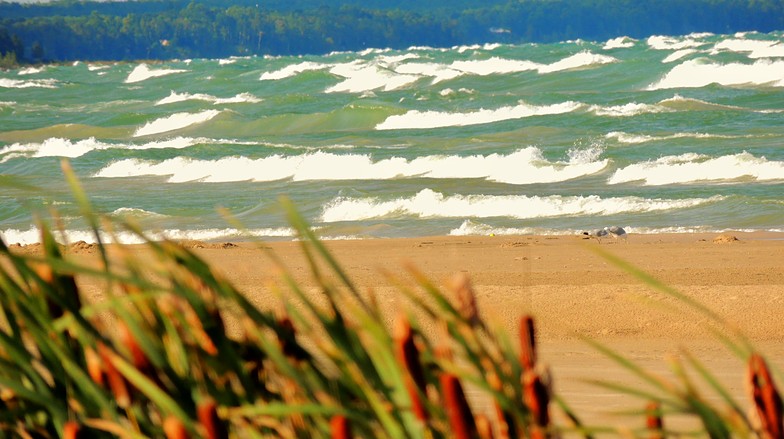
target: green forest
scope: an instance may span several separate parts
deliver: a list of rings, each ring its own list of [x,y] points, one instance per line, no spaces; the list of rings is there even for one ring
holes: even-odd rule
[[[681,35],[696,32],[729,33],[754,30],[762,32],[784,30],[784,0],[486,0],[482,2],[467,0],[434,0],[427,2],[408,0],[389,2],[377,0],[330,2],[307,0],[238,0],[230,2],[216,0],[182,1],[141,0],[126,2],[81,2],[69,1],[30,5],[0,3],[0,54],[3,64],[97,60],[204,58],[250,55],[322,54],[334,51],[353,51],[368,48],[404,48],[416,45],[439,47],[490,42],[512,43],[564,41],[574,39],[601,41],[620,36],[642,38],[652,35]]]

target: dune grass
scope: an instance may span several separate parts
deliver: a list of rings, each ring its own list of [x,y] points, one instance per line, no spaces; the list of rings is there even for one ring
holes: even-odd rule
[[[359,290],[290,204],[284,204],[320,290],[319,304],[296,283],[283,264],[278,264],[280,283],[271,287],[287,295],[283,312],[259,308],[192,251],[170,241],[152,241],[133,223],[106,219],[94,213],[78,182],[66,166],[66,175],[86,220],[96,233],[99,266],[84,265],[65,254],[51,226],[40,220],[41,251],[38,255],[15,251],[0,240],[0,436],[33,438],[78,437],[254,438],[258,437],[509,438],[590,437],[612,435],[657,438],[692,435],[715,438],[746,437],[783,438],[782,403],[766,362],[739,332],[715,330],[718,338],[747,363],[751,400],[738,402],[698,359],[687,353],[672,363],[674,380],[658,377],[600,343],[585,340],[627,370],[641,378],[643,384],[632,389],[613,382],[611,376],[595,385],[639,398],[638,416],[647,420],[640,429],[597,426],[579,417],[549,385],[554,378],[538,360],[534,318],[522,315],[518,334],[506,334],[481,319],[469,277],[465,277],[447,290],[440,289],[423,274],[411,268],[418,288],[399,287],[408,300],[410,312],[400,314],[389,328],[371,293]],[[719,327],[727,326],[709,310],[605,251],[604,257],[654,288],[703,313]],[[132,231],[144,240],[144,253],[100,240],[117,230]],[[77,285],[79,277],[92,277],[104,284],[102,301],[88,302]],[[693,433],[668,429],[667,417],[674,414],[694,416],[703,428]],[[431,320],[439,330],[437,338],[423,332],[416,316]],[[718,404],[700,394],[694,377],[720,397]],[[478,404],[465,398],[468,386],[486,402]],[[227,331],[226,320],[238,322],[239,331]]]

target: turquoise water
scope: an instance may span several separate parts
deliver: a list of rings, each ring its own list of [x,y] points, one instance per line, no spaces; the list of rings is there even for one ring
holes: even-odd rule
[[[569,234],[615,224],[635,233],[753,230],[784,231],[784,33],[769,34],[699,35],[537,45],[497,45],[335,53],[323,56],[178,60],[170,62],[54,65],[0,72],[0,174],[39,188],[0,187],[0,232],[9,243],[37,241],[32,213],[60,212],[70,240],[92,240],[80,220],[59,166],[64,157],[70,161],[99,212],[133,217],[150,231],[173,237],[212,240],[240,239],[218,210],[223,207],[255,235],[266,239],[290,239],[291,233],[278,204],[279,196],[288,195],[325,238],[401,237],[458,234]]]

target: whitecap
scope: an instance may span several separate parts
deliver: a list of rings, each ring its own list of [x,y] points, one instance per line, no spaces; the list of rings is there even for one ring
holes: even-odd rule
[[[784,86],[784,60],[780,61],[760,60],[750,64],[735,63],[723,64],[698,59],[686,61],[675,67],[656,83],[650,85],[647,89],[652,90],[675,88],[697,88],[706,86],[714,83],[726,86],[761,85],[780,87]]]
[[[375,127],[376,130],[408,129],[423,129],[484,124],[536,116],[555,115],[569,113],[583,107],[584,104],[571,101],[561,103],[541,106],[522,103],[515,106],[508,106],[495,109],[483,109],[467,112],[452,112],[412,110],[401,115],[392,115]]]
[[[618,184],[638,181],[647,186],[656,186],[674,184],[683,184],[700,182],[729,183],[738,183],[746,181],[765,181],[784,180],[784,161],[770,161],[763,157],[757,157],[745,151],[741,153],[714,157],[692,153],[666,156],[650,161],[633,164],[617,170],[608,180],[608,184]]]
[[[125,83],[137,83],[151,78],[165,76],[173,74],[187,72],[187,70],[177,69],[168,69],[164,68],[160,69],[151,69],[148,65],[143,63],[137,66],[129,75],[125,81]]]
[[[16,88],[20,89],[27,88],[45,88],[52,89],[57,88],[58,81],[54,79],[23,80],[12,79],[6,78],[0,78],[0,87],[5,88]]]
[[[627,36],[623,36],[608,40],[603,47],[604,50],[609,50],[623,48],[632,48],[637,40],[636,40]]]
[[[411,216],[423,218],[481,218],[502,217],[520,219],[592,215],[610,215],[626,213],[654,212],[687,208],[710,202],[716,202],[721,197],[681,199],[651,199],[633,196],[603,198],[597,195],[583,196],[562,196],[558,195],[544,196],[510,195],[448,195],[429,189],[424,189],[412,196],[387,200],[376,197],[360,198],[339,197],[326,204],[320,216],[321,222],[357,221],[390,217]]]
[[[551,161],[543,157],[541,150],[535,147],[527,147],[508,154],[498,154],[462,156],[426,156],[409,159],[394,157],[377,160],[366,154],[338,154],[319,151],[295,156],[272,155],[264,158],[229,157],[213,160],[199,160],[183,157],[178,157],[158,162],[135,159],[124,159],[109,164],[96,173],[94,177],[115,178],[149,175],[156,176],[168,176],[168,182],[175,183],[191,181],[216,182],[292,180],[296,181],[319,180],[385,180],[403,178],[463,179],[474,178],[513,184],[543,183],[568,180],[599,172],[607,166],[609,160],[601,158],[602,151],[599,147],[570,151],[567,160]]]
[[[133,136],[138,137],[142,136],[162,133],[185,128],[194,125],[200,124],[210,120],[222,112],[215,110],[207,110],[197,113],[177,113],[149,122],[135,132]]]

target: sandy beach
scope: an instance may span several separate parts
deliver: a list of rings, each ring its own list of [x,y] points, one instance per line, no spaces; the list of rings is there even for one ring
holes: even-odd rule
[[[541,357],[551,367],[556,391],[585,419],[595,423],[641,426],[643,420],[614,416],[614,412],[641,408],[642,402],[586,383],[592,379],[609,379],[626,384],[640,383],[581,339],[585,337],[603,342],[650,369],[671,376],[666,359],[684,347],[705,363],[736,396],[743,406],[747,406],[743,365],[711,334],[708,318],[675,299],[654,290],[598,254],[596,248],[623,259],[708,308],[745,333],[775,364],[784,350],[784,234],[758,233],[729,233],[722,236],[711,234],[631,235],[626,241],[606,239],[600,243],[577,236],[479,236],[329,241],[325,243],[361,291],[373,290],[383,308],[389,311],[390,321],[407,302],[381,271],[391,272],[404,280],[411,279],[405,267],[411,263],[438,285],[446,284],[457,273],[468,273],[475,289],[481,313],[489,324],[516,335],[520,316],[531,313],[536,319]],[[219,244],[188,242],[189,246],[262,307],[279,307],[279,299],[266,287],[280,278],[266,251],[270,250],[279,257],[302,286],[314,285],[298,242]],[[99,287],[88,282],[84,286],[87,293]]]

